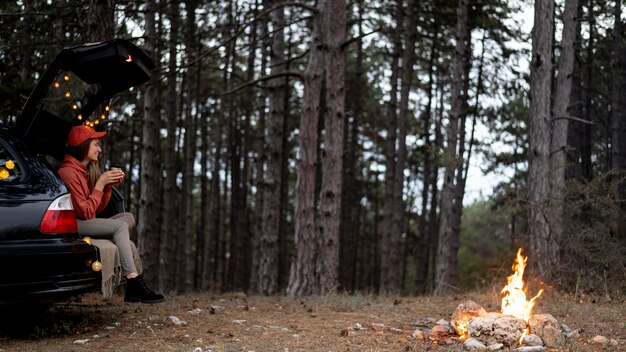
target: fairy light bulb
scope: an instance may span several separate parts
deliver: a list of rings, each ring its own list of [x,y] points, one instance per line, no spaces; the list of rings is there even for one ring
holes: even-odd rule
[[[59,88],[60,87],[60,83],[58,82],[54,82],[53,86],[56,88]]]
[[[70,91],[67,91],[64,96],[67,98],[70,98],[71,96],[71,95]]]
[[[108,111],[106,112],[110,111],[110,107],[108,105],[106,106],[105,107],[105,111]]]
[[[77,104],[73,104],[72,107],[72,109],[77,110],[78,108]]]
[[[64,75],[63,79],[67,82],[68,80],[69,82],[70,78],[68,75]]]
[[[79,114],[77,117],[78,120],[82,120],[82,116],[83,118],[82,114]]]

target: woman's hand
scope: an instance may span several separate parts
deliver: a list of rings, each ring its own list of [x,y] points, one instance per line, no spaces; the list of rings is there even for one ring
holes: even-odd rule
[[[118,184],[122,182],[124,178],[124,172],[118,169],[114,169],[116,170],[111,170],[103,172],[99,178],[96,183],[95,188],[103,192],[104,187],[111,185]]]

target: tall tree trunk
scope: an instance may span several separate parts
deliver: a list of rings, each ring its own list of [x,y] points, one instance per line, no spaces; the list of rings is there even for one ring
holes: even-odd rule
[[[249,186],[252,181],[250,174],[250,156],[253,142],[252,121],[254,115],[253,110],[256,109],[254,103],[256,102],[254,86],[251,85],[246,88],[245,94],[243,97],[247,104],[243,104],[244,110],[242,153],[241,185],[239,196],[240,216],[238,220],[237,227],[240,234],[236,249],[239,253],[236,265],[238,269],[237,278],[235,281],[235,287],[240,290],[246,292],[249,284],[251,262],[250,257],[251,245],[250,213],[248,210],[248,196]],[[255,21],[250,27],[250,46],[248,58],[247,75],[247,81],[250,82],[254,80],[255,73],[257,42],[257,22]],[[253,13],[256,15],[258,7],[254,8]]]
[[[304,92],[300,130],[300,145],[301,161],[299,165],[296,189],[296,231],[295,235],[296,257],[292,264],[288,293],[295,295],[329,292],[336,289],[338,282],[339,238],[341,194],[341,184],[344,112],[344,55],[342,47],[345,36],[346,5],[344,0],[321,0],[317,5],[317,11],[315,15],[307,69],[304,78]],[[319,192],[320,212],[320,232],[316,232],[316,163],[318,159],[318,137],[319,120],[322,112],[326,129],[325,142],[325,155],[321,160],[324,170]],[[321,110],[323,102],[325,110]]]
[[[88,21],[88,40],[92,42],[109,40],[115,38],[115,22],[114,20],[115,0],[89,0],[89,9],[87,23]]]
[[[345,55],[343,48],[346,35],[346,0],[328,0],[323,3],[322,9],[321,24],[326,38],[325,43],[327,47],[325,65],[325,84],[326,104],[324,114],[325,133],[324,138],[324,152],[322,156],[322,178],[319,209],[321,246],[319,250],[318,262],[320,285],[320,293],[325,294],[334,292],[339,284],[339,245],[340,239],[342,194],[341,189],[342,184],[345,112]]]
[[[581,151],[583,139],[583,130],[589,127],[579,121],[570,121],[568,128],[568,157],[567,164],[566,179],[574,179],[579,181],[583,180],[582,168],[581,164],[582,156]],[[572,79],[572,90],[570,99],[571,103],[570,112],[573,116],[577,116],[584,120],[585,118],[583,99],[582,76],[582,66],[580,60],[575,60],[574,65],[574,73]],[[582,50],[582,42],[581,37],[582,33],[582,21],[578,20],[576,28],[576,38],[574,42],[574,49],[578,56]],[[583,15],[583,4],[579,2],[577,12],[577,16],[580,20]]]
[[[320,19],[322,13],[315,14],[314,26],[310,48],[308,65],[304,77],[304,92],[300,125],[300,161],[297,174],[295,208],[295,245],[296,255],[292,263],[288,291],[292,295],[304,295],[314,293],[319,289],[319,281],[315,271],[317,246],[315,228],[315,200],[316,166],[318,155],[318,130],[322,82],[324,78],[324,55],[322,51],[324,44]],[[318,9],[323,8],[320,2]]]
[[[437,87],[434,87],[435,57],[438,49],[439,35],[439,23],[435,18],[433,38],[430,50],[428,65],[427,101],[422,122],[423,139],[424,143],[423,155],[423,182],[422,193],[421,212],[418,223],[418,251],[416,254],[416,293],[425,293],[427,289],[427,283],[430,259],[431,254],[430,251],[432,239],[428,228],[429,220],[429,194],[432,199],[432,195],[429,191],[435,168],[434,165],[435,148],[431,139],[431,124],[434,98],[433,93]]]
[[[282,154],[283,132],[283,125],[285,121],[285,97],[287,88],[285,78],[275,78],[269,82],[269,102],[270,106],[266,132],[265,134],[266,170],[264,188],[262,226],[260,253],[261,264],[259,272],[260,292],[267,295],[278,293],[279,256],[279,241],[282,169],[282,159],[287,156]],[[279,6],[285,2],[282,0],[269,1],[270,7],[277,7],[270,15],[273,31],[270,56],[271,75],[279,75],[285,71],[285,38],[284,33],[285,21],[284,8]]]
[[[184,169],[182,183],[183,190],[182,207],[183,229],[179,234],[179,245],[180,247],[178,260],[180,265],[177,276],[178,280],[178,289],[182,292],[189,292],[193,289],[194,277],[193,272],[194,266],[193,249],[192,245],[194,237],[193,233],[193,197],[194,173],[194,167],[196,147],[196,131],[194,123],[194,109],[198,109],[194,105],[194,80],[199,79],[195,73],[195,66],[187,67],[185,80],[186,82],[186,102],[184,126]],[[196,21],[195,16],[196,4],[196,0],[186,1],[187,18],[185,40],[187,57],[190,63],[195,59],[195,33]]]
[[[169,59],[167,81],[168,86],[167,107],[167,135],[165,148],[166,172],[166,177],[164,181],[164,196],[175,197],[178,193],[176,184],[178,173],[178,152],[176,148],[177,122],[177,89],[178,85],[177,74],[177,47],[179,40],[179,34],[178,29],[180,25],[179,14],[179,1],[171,1],[168,15],[170,24]],[[175,290],[176,268],[178,264],[176,257],[177,232],[178,227],[177,216],[178,207],[175,201],[166,201],[163,205],[163,238],[161,247],[160,270],[163,290]]]
[[[534,25],[532,37],[531,88],[530,121],[529,152],[529,177],[528,181],[529,193],[529,221],[528,232],[531,248],[531,254],[535,259],[538,274],[548,272],[552,263],[552,250],[556,248],[551,237],[547,215],[549,200],[549,193],[550,126],[550,105],[552,74],[552,48],[554,28],[553,20],[554,12],[554,1],[537,1],[535,5]]]
[[[21,23],[21,29],[22,37],[21,39],[23,48],[21,60],[22,62],[20,74],[20,78],[23,84],[28,85],[32,84],[31,79],[32,81],[32,52],[36,49],[32,47],[33,43],[32,32],[32,19],[33,5],[32,0],[23,0],[23,15]],[[90,14],[96,11],[95,6],[97,6],[96,4],[90,3]],[[63,30],[56,40],[62,41],[65,39]]]
[[[480,106],[480,96],[482,88],[483,74],[483,67],[485,51],[485,33],[483,33],[481,44],[481,52],[476,83],[476,94],[472,117],[472,124],[470,130],[470,136],[467,142],[467,155],[466,152],[466,127],[468,111],[468,94],[470,81],[469,76],[471,68],[473,46],[470,38],[468,38],[464,67],[465,74],[464,75],[464,110],[459,127],[459,147],[458,154],[461,158],[461,162],[458,166],[456,173],[456,177],[454,195],[452,216],[452,229],[455,238],[460,238],[461,227],[463,208],[467,176],[468,175],[474,142],[474,137],[477,117]]]
[[[361,120],[364,89],[362,83],[364,78],[363,65],[363,40],[359,38],[363,37],[363,0],[358,0],[356,5],[358,13],[357,26],[356,56],[355,60],[354,85],[351,91],[351,96],[349,100],[352,105],[346,108],[352,111],[352,115],[346,114],[345,131],[344,135],[346,148],[344,155],[344,170],[342,182],[342,225],[340,243],[341,270],[340,277],[340,282],[343,288],[351,292],[356,289],[356,272],[358,253],[363,252],[362,248],[367,242],[364,237],[359,231],[359,222],[358,215],[360,207],[359,201],[362,195],[360,180],[356,177],[357,159],[360,153],[359,136],[359,125]]]
[[[160,163],[159,111],[157,101],[159,95],[156,77],[153,76],[151,82],[146,85],[144,96],[144,110],[142,131],[139,210],[137,222],[138,244],[138,250],[142,254],[144,274],[147,281],[154,280],[158,271],[159,245],[160,230],[158,222],[159,207],[158,194],[160,177],[159,173]],[[144,50],[153,57],[159,57],[156,41],[155,20],[156,2],[152,0],[147,3],[145,19],[146,40]]]
[[[441,211],[438,238],[438,246],[436,262],[435,283],[435,294],[447,293],[456,285],[458,278],[458,253],[459,239],[453,230],[453,200],[455,185],[455,173],[462,164],[461,156],[457,155],[459,123],[466,105],[466,98],[464,92],[464,79],[467,50],[466,46],[469,39],[468,24],[468,0],[459,0],[457,11],[457,25],[455,55],[451,90],[452,106],[446,131],[445,172],[440,207]]]
[[[554,100],[554,113],[552,127],[552,136],[550,150],[550,203],[548,218],[550,229],[550,240],[548,244],[548,259],[545,263],[550,265],[543,268],[552,270],[544,272],[549,275],[557,270],[560,262],[560,244],[563,237],[563,211],[565,190],[565,178],[567,155],[567,141],[569,121],[569,109],[572,86],[572,80],[575,56],[574,43],[576,37],[578,0],[566,0],[563,15],[563,29],[557,73]]]
[[[404,187],[404,173],[407,156],[406,140],[409,115],[409,94],[411,90],[415,59],[415,43],[417,39],[417,27],[416,23],[417,11],[416,0],[407,0],[407,14],[404,25],[404,32],[406,36],[406,43],[402,61],[402,72],[399,113],[398,118],[398,122],[397,143],[398,147],[394,173],[393,190],[393,198],[392,227],[395,232],[390,239],[392,251],[396,253],[405,253],[406,249],[402,249],[407,245],[402,243],[406,237],[407,228],[406,223],[406,207],[403,199]],[[406,255],[392,255],[392,267],[400,268],[402,261],[402,267],[406,267]],[[391,288],[395,293],[398,289],[401,282],[404,286],[404,279],[398,281],[394,274],[395,285]]]
[[[379,223],[379,228],[380,240],[379,244],[380,266],[380,285],[379,292],[384,293],[393,292],[397,286],[397,275],[399,270],[398,263],[400,262],[394,259],[395,255],[392,246],[394,242],[392,238],[399,235],[393,227],[394,196],[394,191],[397,131],[398,83],[400,68],[400,57],[402,50],[402,41],[401,39],[404,16],[404,7],[401,0],[396,3],[397,19],[396,30],[393,37],[393,47],[390,83],[391,86],[386,128],[387,134],[384,146],[385,154],[385,173],[384,192],[382,218]]]
[[[594,87],[594,63],[595,33],[596,30],[595,25],[594,0],[588,0],[587,6],[588,10],[587,16],[589,24],[588,35],[589,36],[587,48],[586,73],[585,105],[586,120],[590,123],[583,126],[582,130],[581,155],[581,163],[582,173],[585,180],[591,180],[593,176],[592,151],[592,143],[591,139],[593,127],[594,115],[593,98],[595,93],[592,87]]]
[[[255,136],[256,164],[255,173],[256,177],[254,181],[256,186],[254,216],[254,221],[253,232],[251,242],[251,273],[248,291],[253,294],[257,294],[261,292],[261,279],[260,270],[262,257],[261,246],[261,238],[263,235],[263,220],[265,189],[265,166],[267,158],[267,150],[265,142],[266,116],[266,108],[267,94],[264,88],[260,92],[259,118]],[[260,36],[262,39],[261,59],[260,72],[266,72],[268,52],[267,48],[271,46],[268,34],[268,20],[263,19]]]
[[[626,211],[626,186],[623,179],[625,175],[626,167],[626,115],[624,112],[624,100],[622,97],[624,85],[624,71],[623,66],[625,62],[623,58],[624,45],[623,28],[621,17],[622,12],[621,7],[621,1],[616,0],[614,10],[613,44],[612,63],[612,85],[611,108],[611,141],[612,153],[611,164],[612,174],[615,190],[615,199],[620,209],[615,216],[613,227],[613,232],[621,239],[622,243],[626,245],[626,220],[624,215]]]

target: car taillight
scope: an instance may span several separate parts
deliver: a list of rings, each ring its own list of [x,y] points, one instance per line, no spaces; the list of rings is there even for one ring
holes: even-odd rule
[[[43,233],[77,233],[77,220],[71,201],[70,194],[66,194],[55,199],[50,205],[44,215],[40,225],[40,231]]]

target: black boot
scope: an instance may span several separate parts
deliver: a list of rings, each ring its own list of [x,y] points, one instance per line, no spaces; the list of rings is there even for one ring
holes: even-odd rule
[[[157,303],[163,302],[165,298],[163,295],[155,293],[148,288],[145,283],[142,274],[132,279],[127,279],[127,286],[124,301],[127,302]]]

